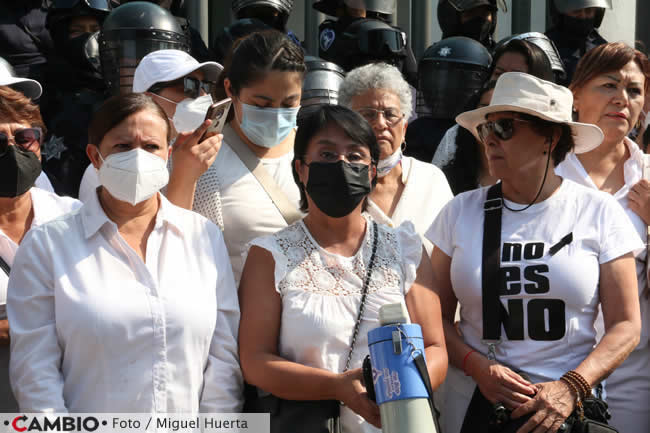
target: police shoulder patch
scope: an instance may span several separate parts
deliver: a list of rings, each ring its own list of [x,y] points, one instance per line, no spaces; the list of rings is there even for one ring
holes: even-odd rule
[[[320,40],[319,44],[322,51],[326,51],[330,48],[334,41],[336,37],[336,34],[334,30],[330,28],[327,28],[322,31],[320,35]]]

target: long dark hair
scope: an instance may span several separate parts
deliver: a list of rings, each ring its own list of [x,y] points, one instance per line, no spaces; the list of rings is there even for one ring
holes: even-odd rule
[[[465,191],[476,189],[479,184],[479,177],[482,164],[481,153],[481,147],[476,138],[465,128],[459,126],[456,141],[456,148],[454,156],[442,169],[447,178],[453,193],[457,195]],[[488,81],[482,88],[469,102],[466,111],[472,110],[478,107],[479,102],[483,94],[495,88],[496,81]]]
[[[498,47],[495,51],[491,68],[490,75],[491,77],[501,56],[508,52],[514,52],[520,54],[525,58],[528,69],[527,73],[547,81],[555,82],[555,76],[553,72],[551,64],[547,55],[544,51],[535,44],[519,39],[513,39]]]

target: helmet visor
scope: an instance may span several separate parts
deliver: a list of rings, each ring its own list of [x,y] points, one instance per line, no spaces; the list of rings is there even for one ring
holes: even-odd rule
[[[359,34],[359,48],[362,53],[367,54],[377,54],[382,53],[386,50],[393,54],[398,54],[402,53],[406,46],[406,38],[404,33],[395,29],[373,29]]]
[[[452,66],[448,67],[438,67],[424,68],[420,75],[419,87],[423,94],[424,98],[434,117],[452,119],[457,115],[465,111],[471,98],[479,92],[487,77],[487,72],[476,69],[465,69]]]
[[[99,11],[111,12],[110,0],[56,0],[53,5],[56,9],[70,9],[76,6],[81,3],[82,5],[84,4],[90,8]]]
[[[554,0],[557,10],[561,13],[565,13],[581,9],[594,7],[599,8],[612,9],[612,0]]]

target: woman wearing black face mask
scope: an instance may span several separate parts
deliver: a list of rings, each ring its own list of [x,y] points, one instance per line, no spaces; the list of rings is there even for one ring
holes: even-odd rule
[[[378,308],[387,303],[405,302],[411,319],[422,326],[428,366],[433,387],[437,388],[446,374],[447,358],[441,328],[439,302],[429,286],[432,277],[420,239],[409,222],[395,229],[375,223],[362,212],[374,181],[379,150],[373,130],[359,114],[339,106],[324,106],[301,121],[296,138],[294,162],[294,177],[301,191],[303,209],[309,212],[304,219],[273,235],[255,239],[252,243],[243,272],[240,287],[241,322],[239,343],[242,369],[246,380],[280,398],[290,400],[337,400],[345,403],[339,415],[345,432],[378,432],[372,425],[380,426],[378,406],[367,398],[360,369],[363,358],[368,354],[367,332],[379,325]],[[356,337],[354,332],[359,310],[363,311]]]
[[[0,155],[0,412],[16,412],[18,408],[9,385],[8,367],[9,361],[9,325],[6,313],[6,298],[9,275],[18,246],[26,234],[31,228],[78,208],[82,203],[70,198],[64,198],[34,187],[35,182],[41,172],[40,149],[45,129],[38,107],[21,93],[6,86],[0,86]]]

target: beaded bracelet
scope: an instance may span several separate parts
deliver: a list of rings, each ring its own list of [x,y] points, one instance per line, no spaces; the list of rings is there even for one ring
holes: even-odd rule
[[[579,414],[583,414],[583,408],[582,403],[581,394],[576,384],[565,375],[560,378],[560,381],[566,383],[570,390],[571,390],[575,393],[576,399],[576,410],[577,408]]]
[[[584,377],[578,373],[574,369],[565,373],[570,377],[574,379],[579,385],[580,390],[582,391],[582,398],[585,399],[591,395],[591,387]]]

